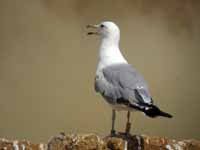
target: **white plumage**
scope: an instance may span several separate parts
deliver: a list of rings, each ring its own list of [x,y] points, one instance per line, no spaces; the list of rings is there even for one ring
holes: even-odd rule
[[[112,128],[111,133],[114,134],[115,132],[114,128],[115,116],[115,110],[124,110],[128,111],[127,118],[128,119],[126,127],[126,133],[129,134],[130,128],[130,121],[129,119],[130,115],[130,111],[138,110],[146,114],[147,116],[152,117],[162,116],[171,118],[171,115],[162,111],[156,106],[153,103],[153,101],[149,91],[148,86],[141,74],[136,71],[136,69],[129,64],[122,54],[119,48],[120,35],[120,31],[117,25],[112,22],[107,21],[97,25],[88,25],[88,27],[96,29],[96,32],[90,32],[87,34],[95,34],[100,35],[101,41],[99,51],[99,58],[96,72],[95,85],[95,90],[101,94],[104,98],[112,107],[113,111],[112,124]]]

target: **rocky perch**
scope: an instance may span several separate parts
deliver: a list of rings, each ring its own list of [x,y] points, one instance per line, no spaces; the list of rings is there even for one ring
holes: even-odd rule
[[[57,135],[50,138],[47,144],[32,144],[31,142],[24,140],[20,141],[16,140],[12,141],[5,139],[1,138],[0,141],[0,150],[200,150],[200,141],[194,140],[174,140],[165,138],[157,137],[151,137],[143,135],[139,135],[129,136],[119,135],[115,137],[110,137],[110,136],[102,138],[95,134],[89,134],[75,135],[77,134],[66,135],[63,133],[61,133]]]

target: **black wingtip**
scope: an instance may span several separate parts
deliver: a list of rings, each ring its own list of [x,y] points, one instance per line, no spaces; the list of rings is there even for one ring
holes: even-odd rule
[[[154,118],[160,116],[170,118],[174,117],[170,114],[160,110],[157,106],[153,105],[149,107],[144,110],[144,113],[148,116]]]
[[[172,118],[173,116],[171,114],[161,111],[160,110],[160,115],[159,116],[167,117],[168,118]]]

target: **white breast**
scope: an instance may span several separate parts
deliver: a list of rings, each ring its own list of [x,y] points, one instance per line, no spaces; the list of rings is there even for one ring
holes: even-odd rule
[[[127,63],[126,59],[123,56],[120,51],[118,47],[114,46],[107,47],[103,47],[101,46],[99,50],[99,61],[97,67],[97,72],[98,72],[103,69],[103,68],[108,66],[110,65],[122,63]]]

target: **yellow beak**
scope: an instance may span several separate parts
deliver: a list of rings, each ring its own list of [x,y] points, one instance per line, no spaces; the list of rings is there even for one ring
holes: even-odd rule
[[[97,30],[99,26],[97,25],[87,25],[86,28],[90,28],[95,29]],[[92,32],[88,32],[88,35],[96,34],[96,35],[100,34],[96,31],[90,31]]]

